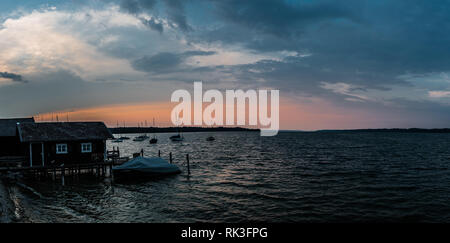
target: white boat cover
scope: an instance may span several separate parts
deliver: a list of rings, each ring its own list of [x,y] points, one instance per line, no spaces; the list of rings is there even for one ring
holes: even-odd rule
[[[125,171],[131,171],[147,173],[160,174],[166,174],[181,173],[180,169],[176,165],[168,163],[166,160],[159,157],[153,157],[149,158],[143,157],[137,157],[119,166],[113,167],[113,171],[118,171],[116,172]]]

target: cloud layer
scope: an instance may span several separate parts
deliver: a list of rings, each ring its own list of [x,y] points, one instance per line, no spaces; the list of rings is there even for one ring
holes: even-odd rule
[[[0,81],[0,98],[6,103],[12,94],[25,96],[13,108],[1,110],[0,115],[7,116],[19,110],[26,115],[58,109],[70,109],[115,103],[147,101],[141,90],[149,91],[147,97],[159,97],[159,101],[165,101],[161,94],[170,94],[174,87],[188,87],[193,81],[202,80],[209,88],[277,88],[288,99],[300,106],[328,103],[341,110],[367,110],[385,117],[386,122],[379,122],[385,126],[402,126],[411,119],[424,120],[420,125],[443,126],[450,123],[450,82],[448,76],[450,69],[450,31],[449,2],[441,0],[431,2],[418,0],[382,1],[357,0],[341,1],[319,0],[312,1],[272,0],[247,1],[229,0],[167,0],[106,0],[59,4],[49,8],[47,4],[28,8],[18,5],[15,12],[0,12]],[[38,99],[30,108],[26,108],[33,100]],[[110,97],[107,93],[115,93],[117,97]],[[151,91],[157,86],[160,92]],[[84,94],[81,100],[79,94],[76,90]],[[63,94],[64,99],[54,94]],[[95,94],[85,90],[95,90]],[[134,90],[129,87],[141,87]]]
[[[21,75],[12,73],[4,72],[0,72],[0,78],[8,79],[13,81],[16,82],[25,82],[27,81],[23,79]]]

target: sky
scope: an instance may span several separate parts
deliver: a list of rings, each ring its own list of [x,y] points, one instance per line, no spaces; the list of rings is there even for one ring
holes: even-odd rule
[[[450,1],[396,0],[352,0],[342,1],[320,0],[138,0],[24,1],[2,0],[0,6],[0,117],[36,116],[38,120],[90,120],[101,120],[112,126],[120,125],[135,126],[155,118],[158,126],[168,126],[171,109],[175,104],[170,102],[171,93],[177,89],[192,90],[194,81],[202,81],[205,89],[275,89],[280,90],[280,129],[314,130],[321,129],[383,128],[407,128],[412,127],[435,128],[450,127]]]

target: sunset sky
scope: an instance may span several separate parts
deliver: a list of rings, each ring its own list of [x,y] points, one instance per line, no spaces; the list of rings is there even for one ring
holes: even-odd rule
[[[450,127],[450,2],[441,0],[432,1],[414,0],[352,0],[342,1],[320,0],[258,0],[252,1],[230,0],[144,0],[26,1],[1,0],[0,5],[0,117],[38,116],[38,120],[50,120],[58,115],[58,120],[101,120],[111,126],[122,125],[133,126],[155,118],[158,126],[170,126],[169,117],[174,103],[170,103],[171,93],[178,88],[192,90],[194,81],[202,81],[205,89],[280,89],[280,129],[299,129],[303,130],[398,127]]]

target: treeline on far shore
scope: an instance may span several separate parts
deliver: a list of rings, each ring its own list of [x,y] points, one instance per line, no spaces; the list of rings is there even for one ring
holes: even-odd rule
[[[136,133],[165,133],[186,132],[223,132],[240,131],[244,131],[259,132],[259,129],[253,129],[238,127],[144,127],[146,128],[140,127],[119,127],[115,128],[108,128],[113,134]]]
[[[450,128],[435,128],[431,129],[419,128],[386,128],[382,129],[364,129],[344,130],[320,130],[316,132],[387,132],[406,133],[450,133]]]

